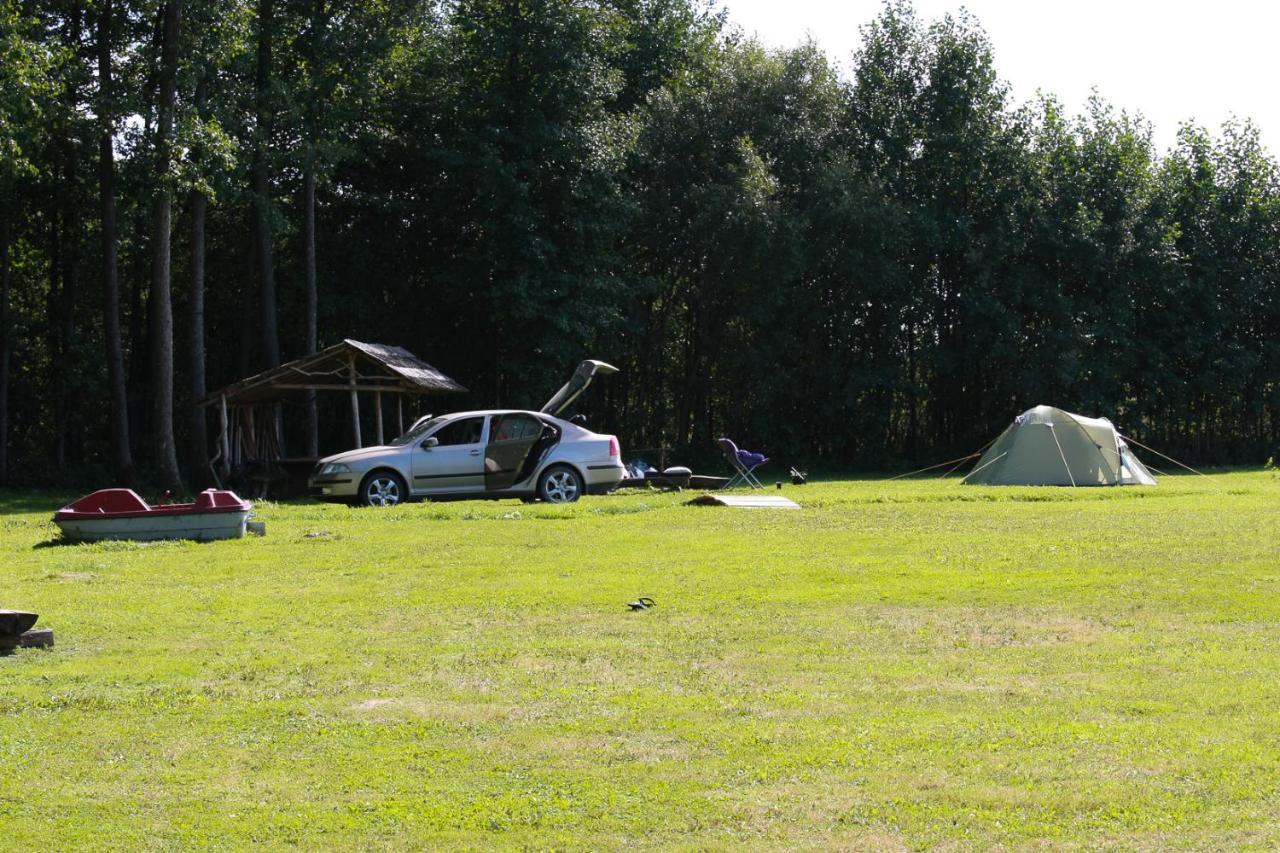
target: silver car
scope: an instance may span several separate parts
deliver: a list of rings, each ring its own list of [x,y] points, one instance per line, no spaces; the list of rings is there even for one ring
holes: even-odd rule
[[[603,362],[585,361],[561,390],[538,412],[523,410],[492,410],[464,412],[420,419],[410,430],[387,445],[349,451],[321,459],[308,481],[310,494],[323,500],[352,501],[371,506],[390,506],[414,498],[516,497],[558,503],[574,502],[585,493],[601,493],[615,489],[624,474],[617,437],[598,434],[555,416],[564,410],[590,382],[593,375],[617,372]]]

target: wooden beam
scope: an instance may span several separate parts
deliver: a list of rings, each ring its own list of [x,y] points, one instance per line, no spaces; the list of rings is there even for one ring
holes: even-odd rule
[[[363,447],[361,433],[358,394],[356,378],[356,368],[354,356],[349,359],[349,373],[350,379],[349,383],[353,433],[356,449]]]
[[[382,391],[380,390],[374,392],[375,406],[375,419],[377,444],[380,446],[385,444],[384,435]]]
[[[381,391],[387,393],[407,394],[419,392],[394,385],[367,384],[358,382],[353,383],[349,381],[343,384],[313,384],[297,383],[274,385],[272,390],[350,391],[354,386],[355,390],[372,392]]]
[[[404,423],[403,400],[403,396],[396,397],[397,409],[398,435],[403,435],[405,431]]]
[[[430,393],[452,393],[436,389],[412,388],[396,385],[388,385],[366,384],[358,382],[353,387],[358,391],[374,392],[379,391],[389,394],[418,396]],[[324,391],[349,392],[353,386],[350,381],[342,384],[288,383],[269,386],[271,391]],[[228,406],[255,406],[274,402],[273,394],[267,394],[263,398],[247,402],[228,401]],[[210,406],[220,403],[221,397],[216,396],[199,401],[200,406]]]

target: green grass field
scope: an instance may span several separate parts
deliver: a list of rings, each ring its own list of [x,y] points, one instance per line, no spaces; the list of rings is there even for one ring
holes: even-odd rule
[[[1153,489],[990,489],[945,482],[825,482],[783,491],[805,505],[799,513],[683,507],[689,494],[618,494],[563,507],[498,503],[419,504],[379,511],[313,504],[259,504],[268,537],[218,543],[54,545],[56,496],[0,495],[0,606],[37,610],[58,646],[0,658],[0,845],[7,849],[242,847],[252,843],[320,849],[443,847],[615,848],[624,846],[917,848],[942,847],[1273,848],[1280,844],[1280,476],[1266,471],[1169,478]],[[632,615],[623,605],[641,594],[657,599],[657,609]]]

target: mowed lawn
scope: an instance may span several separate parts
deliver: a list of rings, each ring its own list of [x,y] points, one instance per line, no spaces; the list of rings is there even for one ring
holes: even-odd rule
[[[308,503],[258,505],[269,535],[224,543],[54,545],[57,498],[0,496],[0,607],[32,608],[57,635],[57,648],[0,657],[0,845],[10,849],[242,847],[251,843],[319,849],[442,847],[618,848],[623,846],[916,848],[947,847],[1273,848],[1280,844],[1280,476],[1261,471],[1166,479],[1151,489],[1004,489],[960,486],[955,480],[827,482],[783,489],[804,508],[800,512],[684,507],[688,494],[632,494],[586,499],[570,507],[477,502],[362,510]],[[655,610],[629,614],[624,604],[642,594],[657,599]]]

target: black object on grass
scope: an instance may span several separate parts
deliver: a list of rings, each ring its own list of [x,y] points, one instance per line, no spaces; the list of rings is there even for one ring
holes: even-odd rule
[[[653,599],[646,597],[640,597],[637,601],[629,602],[627,605],[631,611],[642,611],[650,609],[656,605]]]
[[[38,614],[30,612],[10,610],[0,610],[0,651],[8,651],[17,647],[23,634],[32,628],[38,619]]]
[[[19,639],[19,646],[23,648],[51,648],[54,644],[54,636],[53,629],[49,628],[33,628],[23,633]]]

